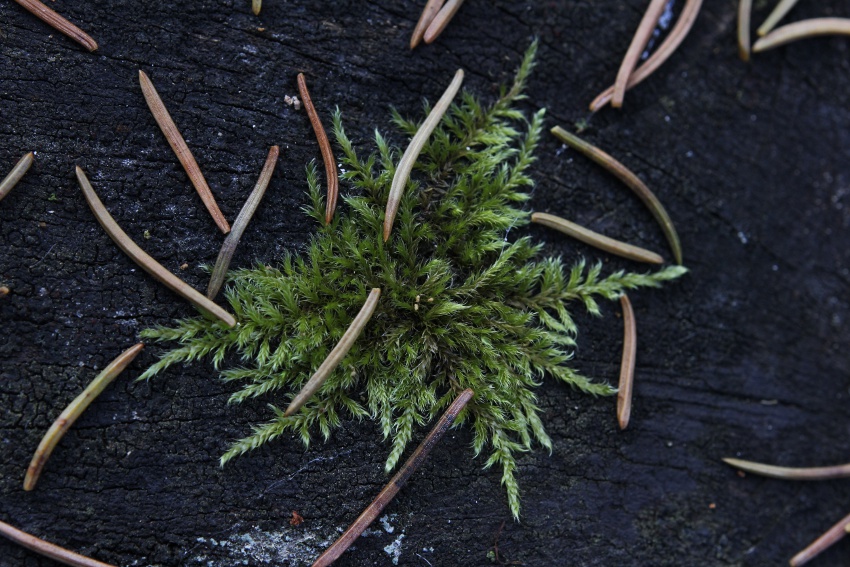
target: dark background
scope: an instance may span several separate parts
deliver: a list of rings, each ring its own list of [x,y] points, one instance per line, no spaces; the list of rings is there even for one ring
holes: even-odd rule
[[[253,186],[270,144],[280,144],[283,153],[268,194],[238,249],[234,266],[276,259],[282,251],[303,249],[313,225],[299,210],[305,202],[304,166],[320,156],[306,114],[283,103],[303,71],[326,127],[334,106],[341,108],[349,133],[365,152],[375,126],[400,146],[408,142],[389,126],[389,106],[421,119],[421,98],[436,101],[459,66],[467,71],[466,87],[490,100],[511,75],[534,35],[542,42],[525,109],[548,108],[547,127],[589,122],[585,136],[634,169],[656,192],[678,226],[689,276],[662,290],[633,293],[640,342],[631,428],[618,431],[612,399],[590,399],[548,380],[539,391],[544,421],[556,448],[520,456],[523,521],[512,522],[498,472],[471,458],[469,430],[450,433],[373,528],[338,562],[341,566],[390,565],[385,547],[400,540],[399,566],[486,565],[497,536],[501,558],[527,565],[779,565],[850,511],[850,483],[841,480],[803,484],[739,476],[719,460],[728,455],[794,466],[847,462],[850,286],[850,127],[848,39],[812,39],[740,62],[735,41],[736,1],[707,2],[689,38],[664,68],[626,96],[625,109],[589,115],[587,105],[613,78],[647,2],[614,0],[517,2],[469,0],[437,43],[410,52],[408,39],[424,2],[267,1],[259,18],[251,14],[249,1],[57,1],[50,5],[94,35],[102,48],[91,55],[8,0],[0,2],[0,177],[27,151],[37,151],[36,164],[0,206],[0,283],[12,290],[0,303],[0,519],[64,546],[121,566],[307,565],[382,488],[387,445],[372,422],[349,423],[305,452],[297,439],[283,438],[220,470],[217,457],[266,415],[265,401],[228,408],[229,391],[206,362],[175,370],[147,384],[132,381],[162,351],[153,345],[92,405],[57,448],[32,494],[20,488],[28,461],[48,425],[107,362],[138,340],[139,330],[194,313],[190,306],[132,265],[96,224],[73,177],[76,163],[85,168],[105,204],[124,229],[153,256],[201,290],[208,278],[198,265],[215,261],[222,239],[146,108],[136,77],[140,67],[151,76],[231,222]],[[559,214],[618,238],[668,253],[662,234],[640,202],[614,179],[546,134],[538,154],[533,208]],[[600,379],[616,381],[622,337],[618,305],[606,304],[601,320],[582,315],[576,367]],[[606,270],[636,267],[534,227],[549,253],[605,259]],[[844,2],[801,2],[788,19],[849,14]],[[0,540],[0,567],[55,565]],[[816,566],[845,565],[850,546],[846,541],[812,563]],[[772,7],[756,1],[755,28]],[[298,528],[287,522],[295,509],[306,519]]]

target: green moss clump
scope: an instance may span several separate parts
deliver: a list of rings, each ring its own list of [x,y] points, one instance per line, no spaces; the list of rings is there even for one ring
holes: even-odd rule
[[[543,127],[543,109],[527,120],[514,106],[522,95],[537,45],[531,45],[511,86],[488,108],[468,92],[450,109],[422,152],[407,187],[390,241],[381,240],[384,209],[399,153],[376,131],[377,152],[364,159],[358,156],[336,113],[333,129],[342,152],[346,210],[339,211],[330,225],[324,226],[324,203],[314,166],[306,169],[311,204],[305,211],[317,221],[317,232],[303,256],[286,255],[278,265],[231,271],[226,297],[240,324],[233,329],[200,316],[142,332],[144,338],[178,343],[142,376],[147,379],[172,365],[210,356],[218,369],[229,352],[241,357],[241,367],[223,370],[222,377],[241,388],[231,396],[232,403],[264,395],[285,406],[322,362],[361,307],[371,288],[383,289],[377,310],[353,348],[319,391],[297,414],[286,418],[276,404],[271,419],[231,447],[222,457],[222,464],[285,433],[297,433],[306,445],[317,428],[326,439],[344,416],[376,419],[391,445],[385,469],[393,470],[417,427],[433,419],[466,387],[476,394],[458,420],[473,427],[473,453],[489,452],[485,467],[499,465],[513,515],[520,513],[515,456],[538,444],[551,450],[551,442],[540,419],[534,389],[546,374],[594,396],[614,393],[609,385],[591,381],[568,366],[578,331],[567,307],[576,304],[598,315],[597,298],[615,300],[626,289],[655,286],[684,274],[683,267],[670,267],[648,274],[617,272],[603,277],[599,263],[589,267],[582,260],[567,270],[558,258],[539,258],[540,247],[525,236],[509,242],[505,234],[529,223],[529,213],[522,209],[532,182],[527,173]],[[413,135],[419,126],[395,113],[394,122],[406,135]]]

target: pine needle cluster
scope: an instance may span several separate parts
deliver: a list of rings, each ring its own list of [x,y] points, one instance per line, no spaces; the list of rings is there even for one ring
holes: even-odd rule
[[[472,426],[474,453],[489,452],[485,467],[500,465],[512,515],[519,517],[520,506],[515,457],[536,445],[553,448],[539,416],[534,390],[546,374],[594,396],[614,393],[609,385],[590,380],[568,366],[578,331],[568,308],[576,305],[598,315],[597,298],[615,300],[626,288],[655,287],[684,273],[683,267],[669,267],[650,274],[616,272],[603,277],[600,264],[588,266],[581,260],[568,270],[558,258],[539,258],[541,248],[525,236],[510,242],[505,235],[529,223],[529,213],[522,208],[533,182],[527,173],[543,128],[543,109],[528,119],[516,108],[534,61],[536,43],[526,54],[513,83],[489,107],[467,92],[453,105],[424,148],[406,188],[389,242],[382,241],[384,208],[400,152],[376,131],[376,152],[362,159],[344,130],[338,111],[334,118],[334,132],[342,154],[345,209],[325,226],[323,196],[314,165],[307,168],[310,203],[304,210],[317,221],[316,233],[303,256],[287,255],[278,263],[230,272],[226,298],[240,323],[234,328],[204,317],[181,320],[173,326],[144,330],[142,337],[177,344],[142,376],[147,379],[172,365],[210,357],[217,370],[233,353],[241,359],[240,366],[221,371],[224,380],[239,385],[230,402],[263,396],[274,401],[270,422],[255,426],[251,435],[236,442],[221,458],[222,464],[281,435],[295,432],[307,446],[317,429],[326,439],[345,417],[376,419],[390,447],[385,470],[393,470],[413,437],[415,428],[437,417],[463,389],[472,388],[476,394],[458,420]],[[383,290],[377,310],[352,349],[318,392],[297,414],[285,418],[282,410],[324,360],[360,308],[372,287]],[[393,122],[404,134],[413,136],[419,125],[394,113]]]

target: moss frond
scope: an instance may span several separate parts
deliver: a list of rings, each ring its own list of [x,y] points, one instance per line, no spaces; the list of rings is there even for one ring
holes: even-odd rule
[[[287,255],[276,264],[232,271],[225,296],[240,324],[231,329],[201,317],[143,331],[143,337],[176,345],[142,376],[147,379],[175,364],[211,357],[218,368],[230,354],[239,364],[222,372],[223,378],[238,388],[231,397],[232,404],[259,397],[272,401],[270,420],[236,443],[221,457],[222,464],[285,434],[296,434],[306,446],[317,431],[326,439],[343,418],[370,418],[377,422],[390,447],[385,469],[392,471],[413,438],[416,427],[433,419],[466,387],[477,393],[460,418],[472,428],[474,454],[490,451],[485,467],[500,465],[511,511],[518,518],[520,510],[516,456],[537,444],[551,450],[552,444],[540,419],[534,389],[548,375],[592,396],[613,394],[611,386],[593,381],[568,366],[578,331],[570,309],[579,306],[598,316],[600,299],[613,300],[628,289],[657,286],[684,274],[684,268],[671,267],[649,274],[618,272],[603,276],[601,266],[580,260],[568,270],[558,258],[540,258],[540,247],[528,237],[507,238],[529,222],[529,213],[521,208],[533,183],[528,173],[543,129],[544,110],[527,117],[515,108],[533,66],[536,43],[527,51],[513,84],[489,107],[467,92],[453,105],[423,150],[402,201],[391,238],[385,243],[382,238],[383,213],[399,150],[376,130],[375,151],[365,157],[346,133],[338,110],[333,117],[333,130],[341,153],[344,205],[330,225],[324,225],[324,203],[314,164],[307,165],[307,214],[316,220],[316,232],[302,256]],[[298,413],[287,418],[280,409],[296,394],[340,338],[373,287],[383,290],[379,305],[359,339],[315,395]],[[413,135],[418,124],[393,113],[393,121],[405,136]]]

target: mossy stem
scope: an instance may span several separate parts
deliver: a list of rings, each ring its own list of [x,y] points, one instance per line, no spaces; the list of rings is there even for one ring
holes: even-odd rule
[[[835,466],[798,468],[777,466],[764,464],[732,458],[724,458],[723,461],[736,468],[746,472],[772,478],[791,480],[801,480],[806,481],[825,480],[850,477],[850,463]]]
[[[93,213],[100,224],[117,246],[137,264],[152,276],[173,291],[189,301],[203,312],[208,313],[222,321],[228,327],[236,326],[236,320],[232,315],[171,273],[139,247],[120,227],[106,209],[91,185],[83,170],[77,165],[76,172],[78,182]]]
[[[752,0],[740,0],[738,8],[737,35],[739,57],[746,62],[750,61],[751,47],[751,35],[750,31],[752,7]]]
[[[850,35],[850,18],[813,18],[786,25],[776,29],[758,40],[753,46],[753,52],[763,52],[798,40],[827,35]]]
[[[144,97],[153,116],[191,181],[217,226],[225,234],[230,233],[230,227],[219,207],[195,159],[150,79],[143,71],[139,69],[139,80]]]
[[[413,167],[418,157],[433,131],[439,123],[458,91],[463,81],[464,73],[462,69],[458,69],[452,81],[444,93],[432,109],[428,116],[414,136],[404,153],[395,172],[392,182],[385,213],[383,229],[383,238],[385,242],[389,239],[402,196]]]
[[[800,567],[845,537],[850,526],[850,515],[847,515],[838,522],[803,550],[795,555],[789,562],[790,567]]]
[[[617,416],[620,429],[625,430],[629,423],[632,403],[633,385],[636,362],[636,350],[637,346],[636,325],[633,307],[627,295],[620,295],[620,301],[623,315],[624,333],[623,348],[618,388],[617,405]]]
[[[34,160],[34,156],[33,152],[29,152],[20,159],[6,177],[0,183],[0,200],[6,197],[9,193],[16,185],[31,166]]]
[[[98,44],[93,38],[77,26],[38,0],[15,0],[18,4],[37,17],[55,29],[73,40],[91,52],[98,50]]]
[[[442,438],[451,426],[458,415],[472,398],[474,394],[473,390],[467,388],[455,399],[426,437],[381,492],[346,531],[315,561],[312,567],[327,567],[339,558],[378,516],[406,483],[409,478],[424,461],[432,449]]]
[[[615,108],[621,108],[629,79],[650,39],[663,13],[668,0],[651,0],[625,55],[616,76],[611,104]]]
[[[703,0],[687,0],[675,25],[659,47],[651,54],[649,58],[645,61],[630,74],[627,85],[627,90],[632,88],[647,78],[665,62],[674,53],[690,32],[702,6]],[[614,92],[614,84],[596,97],[590,105],[590,111],[596,112],[610,102]]]
[[[682,258],[681,243],[674,225],[668,213],[656,196],[632,171],[604,151],[557,126],[550,130],[557,138],[604,168],[616,177],[632,190],[644,204],[659,224],[672,251],[677,264],[682,265]]]
[[[325,219],[326,224],[330,223],[333,218],[339,193],[339,186],[337,166],[327,135],[310,96],[303,73],[298,73],[297,82],[300,95],[318,142],[324,163],[327,182],[327,195]]]
[[[65,434],[85,410],[102,392],[136,357],[144,347],[144,343],[138,343],[123,352],[105,367],[76,398],[72,401],[52,424],[42,439],[32,459],[25,476],[23,487],[26,492],[34,489],[43,468],[56,446]]]
[[[256,184],[232,226],[231,232],[227,236],[221,248],[212,272],[206,295],[208,299],[213,300],[218,293],[225,279],[226,274],[237,246],[245,230],[261,201],[272,177],[279,155],[279,147],[275,145],[270,148],[266,161]]]
[[[324,361],[289,405],[284,414],[287,418],[297,411],[315,394],[346,355],[364,329],[374,312],[381,294],[381,288],[373,288],[370,293],[360,311],[343,335],[340,340]]]
[[[421,42],[424,36],[426,30],[446,0],[428,0],[422,12],[411,36],[410,45],[411,50],[418,46]]]
[[[531,221],[557,230],[580,241],[612,254],[635,261],[661,265],[664,261],[661,256],[654,252],[613,239],[590,230],[577,224],[557,216],[545,213],[532,213]]]
[[[0,535],[21,546],[43,556],[54,560],[60,563],[74,567],[113,567],[113,566],[73,552],[54,544],[47,542],[32,535],[16,528],[4,522],[0,521]]]
[[[761,38],[771,32],[776,26],[798,2],[798,0],[780,0],[774,9],[757,30],[757,33]]]
[[[438,13],[432,19],[424,33],[424,40],[427,45],[434,42],[441,34],[454,17],[457,12],[463,3],[463,0],[448,0],[440,9]]]

